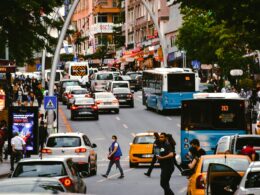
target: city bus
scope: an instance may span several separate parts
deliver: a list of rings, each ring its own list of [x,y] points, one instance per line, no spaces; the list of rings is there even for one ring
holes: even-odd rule
[[[207,154],[213,154],[215,151],[217,142],[222,136],[229,135],[233,135],[238,134],[238,135],[251,133],[251,126],[250,111],[248,108],[248,100],[240,98],[238,94],[234,93],[199,93],[195,94],[193,99],[187,100],[182,101],[181,118],[181,157],[183,165],[188,163],[187,153],[188,154],[190,146],[189,144],[192,139],[199,139],[201,147],[205,150]]]
[[[89,66],[88,62],[74,62],[70,61],[65,63],[65,70],[69,79],[78,79],[81,83],[83,85],[87,85],[85,84],[89,83]]]
[[[143,71],[142,83],[143,85],[142,93],[143,105],[146,105],[147,109],[153,108],[157,111],[161,112],[166,110],[179,109],[181,108],[181,101],[187,99],[191,99],[194,93],[199,90],[199,76],[190,69],[186,68],[155,68],[155,69]]]

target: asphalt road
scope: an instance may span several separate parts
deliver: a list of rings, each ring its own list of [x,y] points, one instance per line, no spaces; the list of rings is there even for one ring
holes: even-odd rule
[[[172,133],[177,143],[177,154],[180,150],[179,146],[180,140],[180,117],[178,113],[172,113],[165,115],[160,115],[155,112],[146,110],[146,108],[142,105],[141,92],[135,92],[135,108],[128,108],[126,107],[120,108],[120,114],[100,114],[99,121],[91,120],[84,120],[70,121],[70,111],[64,106],[60,105],[61,111],[60,116],[64,115],[59,119],[63,121],[59,125],[66,125],[67,129],[71,127],[72,131],[77,132],[83,132],[90,138],[91,142],[98,144],[96,149],[98,156],[98,172],[96,176],[89,177],[85,179],[88,189],[88,194],[107,195],[145,195],[143,194],[156,195],[163,194],[163,190],[160,186],[160,168],[154,169],[150,178],[146,177],[143,173],[147,170],[147,166],[143,166],[136,168],[129,168],[128,153],[129,149],[129,145],[132,141],[135,133],[144,132],[148,130],[154,130],[160,132]],[[121,159],[121,164],[125,173],[125,179],[118,179],[119,174],[119,170],[113,167],[107,180],[100,175],[105,173],[108,165],[107,155],[108,149],[112,141],[111,136],[116,134],[118,137],[118,141],[123,152],[123,155]],[[187,178],[181,176],[179,171],[176,168],[170,182],[172,188],[175,194],[180,195],[186,194]]]

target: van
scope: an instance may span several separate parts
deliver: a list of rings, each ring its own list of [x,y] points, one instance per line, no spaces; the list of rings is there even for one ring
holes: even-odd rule
[[[109,92],[113,92],[113,89],[116,88],[129,88],[130,90],[130,85],[129,81],[110,81],[107,86],[106,90]]]
[[[70,61],[65,63],[65,71],[67,72],[69,79],[78,79],[81,83],[83,85],[87,85],[89,81],[89,66],[88,62],[72,62]]]
[[[63,79],[63,70],[56,70],[55,81],[54,83],[57,84]],[[45,70],[45,81],[48,81],[46,82],[50,81],[51,74],[51,70],[50,69],[46,69],[48,70]]]
[[[112,72],[108,72],[102,71],[103,72],[99,72],[92,74],[93,75],[89,78],[91,79],[90,88],[92,92],[105,91],[106,91],[106,88],[109,81],[113,81],[114,80],[114,76]]]
[[[244,147],[249,144],[249,143],[253,145],[255,150],[259,157],[260,151],[260,135],[231,135],[229,136],[225,136],[221,137],[217,143],[215,153],[218,154],[230,153],[233,154],[240,154],[240,153],[243,148]]]

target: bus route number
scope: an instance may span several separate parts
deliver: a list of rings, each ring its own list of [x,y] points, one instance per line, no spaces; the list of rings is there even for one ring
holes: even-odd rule
[[[229,112],[229,106],[227,105],[222,105],[221,107],[221,111],[227,112],[228,110]]]

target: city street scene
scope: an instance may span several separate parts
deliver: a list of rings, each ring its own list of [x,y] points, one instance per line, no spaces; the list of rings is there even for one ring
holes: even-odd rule
[[[16,1],[6,0],[0,2],[0,194],[71,194],[114,195],[260,195],[260,48],[259,1],[215,0],[208,1],[164,0],[23,0]]]

